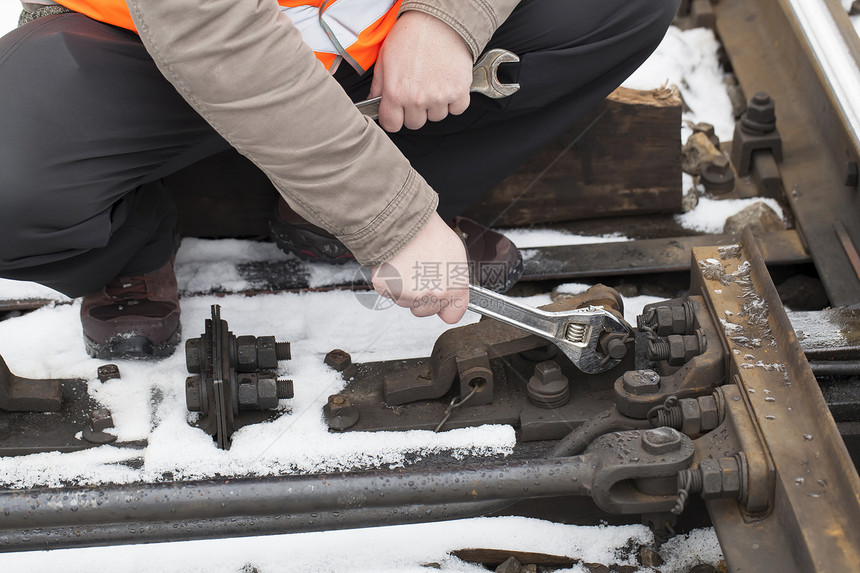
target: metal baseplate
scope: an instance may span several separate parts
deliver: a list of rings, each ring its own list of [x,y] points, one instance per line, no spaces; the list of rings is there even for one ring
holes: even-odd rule
[[[110,443],[116,443],[117,437],[109,431],[113,423],[111,412],[89,396],[87,380],[79,379],[30,379],[14,375],[0,356],[0,456],[15,456],[54,451],[59,452],[72,452]],[[121,377],[117,365],[109,364],[98,368],[98,378],[103,381]],[[124,441],[116,445],[135,448],[146,446],[144,441]]]

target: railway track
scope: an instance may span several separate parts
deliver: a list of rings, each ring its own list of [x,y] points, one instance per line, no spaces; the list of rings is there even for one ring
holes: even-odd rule
[[[508,365],[479,352],[447,380],[431,367],[439,393],[434,399],[397,405],[398,429],[435,427],[452,398],[463,398],[478,386],[490,400],[456,410],[449,427],[499,421],[514,424],[528,440],[508,462],[475,460],[474,465],[278,478],[246,478],[120,486],[0,491],[0,550],[15,551],[64,547],[253,535],[431,521],[504,511],[514,501],[582,497],[606,515],[649,522],[657,531],[671,528],[688,499],[702,497],[731,571],[850,571],[860,562],[860,480],[845,444],[856,446],[860,435],[856,383],[860,362],[856,308],[860,303],[860,193],[857,170],[860,152],[860,42],[837,0],[720,0],[709,5],[730,66],[745,94],[767,92],[776,103],[779,144],[740,150],[744,138],[733,140],[730,153],[737,173],[759,187],[778,185],[797,222],[797,231],[768,238],[746,234],[735,249],[729,237],[710,244],[698,238],[666,260],[663,244],[638,242],[645,264],[612,266],[612,246],[598,257],[603,277],[692,269],[688,295],[652,306],[635,338],[624,342],[628,355],[622,366],[599,378],[577,378],[571,389],[577,400],[553,409],[535,408],[515,369],[534,368],[534,361],[519,356],[540,346],[520,335],[483,326],[477,337],[498,336],[498,346],[516,346]],[[766,267],[780,257],[791,264],[811,261],[825,286],[832,310],[785,314]],[[374,409],[385,398],[385,378],[401,372],[390,365],[359,365],[359,375],[344,393],[361,413],[356,430],[392,429],[391,408]],[[580,264],[576,253],[557,251],[559,274],[540,276],[541,280],[595,274],[594,265]],[[462,332],[452,335],[459,350],[469,338]],[[559,370],[573,380],[572,366],[560,361]],[[841,408],[837,425],[831,412],[838,401]],[[837,326],[843,338],[825,340]],[[817,376],[827,378],[824,399]],[[428,362],[415,361],[410,368],[429,368]],[[655,316],[669,312],[665,326]]]

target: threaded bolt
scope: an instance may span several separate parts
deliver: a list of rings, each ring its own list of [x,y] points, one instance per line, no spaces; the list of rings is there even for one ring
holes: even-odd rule
[[[667,341],[649,340],[646,350],[647,357],[651,361],[656,361],[667,360],[670,356],[670,346]]]
[[[287,360],[291,359],[291,351],[289,342],[277,342],[275,347],[277,360]]]
[[[294,397],[294,388],[293,381],[289,379],[277,379],[276,383],[277,385],[277,395],[278,399],[290,399]]]

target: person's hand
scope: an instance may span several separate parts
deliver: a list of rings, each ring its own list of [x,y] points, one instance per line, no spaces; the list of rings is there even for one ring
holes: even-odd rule
[[[413,315],[421,317],[436,314],[444,321],[450,324],[458,322],[464,315],[469,301],[468,286],[469,271],[465,248],[461,240],[441,218],[435,212],[426,225],[400,252],[387,262],[372,268],[372,285],[380,295],[391,298],[398,306],[410,308]]]
[[[382,45],[375,67],[369,97],[382,97],[379,109],[379,123],[387,132],[397,132],[404,126],[410,129],[418,129],[428,121],[440,121],[450,114],[459,115],[469,106],[473,62],[471,53],[462,37],[448,25],[433,16],[417,11],[407,11],[399,18]]]

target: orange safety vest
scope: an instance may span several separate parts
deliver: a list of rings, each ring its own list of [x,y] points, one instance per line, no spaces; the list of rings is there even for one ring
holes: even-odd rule
[[[376,60],[380,46],[394,24],[402,0],[277,0],[281,10],[301,32],[305,43],[311,47],[320,61],[330,70],[341,57],[360,73],[370,68]],[[125,0],[56,0],[59,4],[99,21],[136,31]]]

